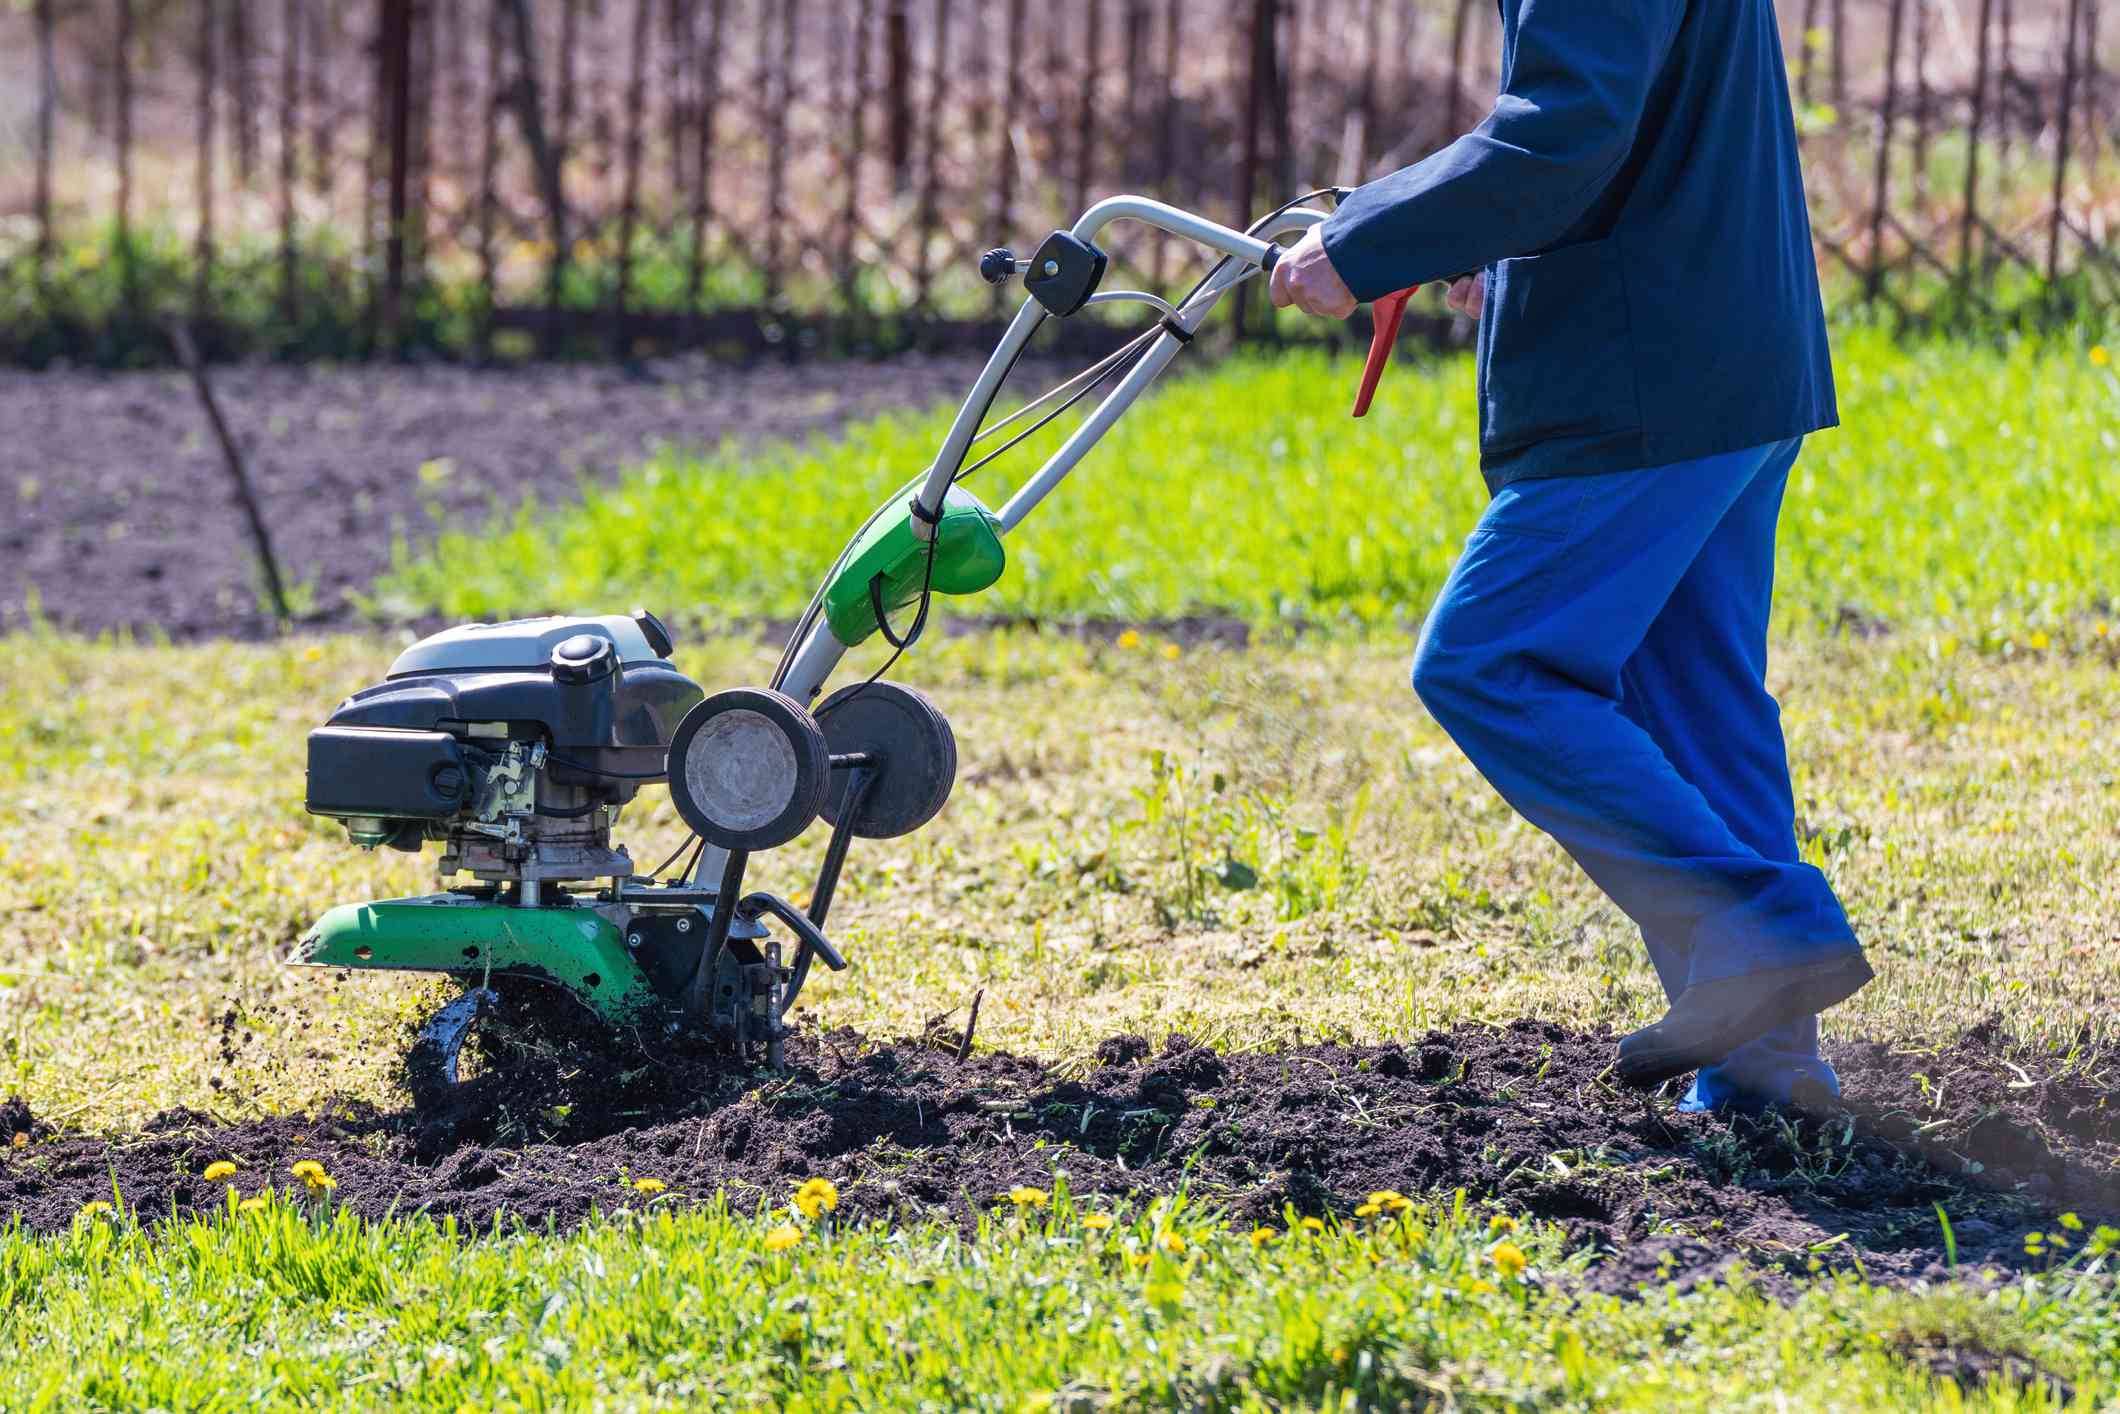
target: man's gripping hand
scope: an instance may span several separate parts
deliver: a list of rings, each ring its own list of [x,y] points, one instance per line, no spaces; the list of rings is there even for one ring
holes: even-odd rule
[[[1292,306],[1314,316],[1343,320],[1353,315],[1358,302],[1330,262],[1318,227],[1313,227],[1275,263],[1270,279],[1270,300],[1277,309]]]

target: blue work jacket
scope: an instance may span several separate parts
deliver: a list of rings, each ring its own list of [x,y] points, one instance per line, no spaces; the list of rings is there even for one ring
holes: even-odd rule
[[[1481,464],[1491,489],[1522,479],[1649,468],[1791,438],[1838,423],[1832,374],[1780,38],[1772,0],[1502,0],[1502,93],[1479,127],[1421,162],[1359,187],[1321,229],[1330,262],[1359,300],[1483,268],[1488,286],[1477,341]]]

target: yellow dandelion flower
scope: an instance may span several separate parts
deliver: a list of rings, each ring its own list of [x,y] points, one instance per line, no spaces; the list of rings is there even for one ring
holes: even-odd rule
[[[310,645],[302,653],[303,661],[313,663],[321,660],[323,652],[320,646]]]
[[[218,1181],[232,1177],[237,1171],[237,1164],[229,1160],[219,1160],[208,1164],[202,1174],[207,1181]]]
[[[1402,1195],[1393,1190],[1379,1190],[1368,1193],[1366,1197],[1366,1202],[1379,1208],[1387,1207],[1396,1200],[1402,1200]]]
[[[1280,1235],[1277,1229],[1263,1225],[1254,1228],[1250,1235],[1250,1242],[1255,1249],[1262,1248],[1276,1240]]]
[[[1080,1220],[1082,1227],[1089,1231],[1101,1233],[1110,1230],[1114,1224],[1113,1215],[1102,1213],[1092,1213],[1083,1216]]]
[[[1049,1195],[1045,1190],[1027,1186],[1018,1186],[1011,1189],[1003,1196],[1018,1208],[1045,1207],[1049,1200]]]
[[[1175,1232],[1165,1232],[1159,1239],[1159,1246],[1167,1253],[1173,1256],[1182,1255],[1186,1250],[1187,1245],[1184,1238]]]
[[[1513,1233],[1519,1230],[1520,1225],[1517,1219],[1504,1214],[1496,1214],[1490,1218],[1488,1225],[1489,1233],[1496,1235]]]
[[[645,1177],[632,1182],[632,1187],[638,1192],[652,1196],[666,1191],[667,1183],[659,1178]]]
[[[839,1201],[839,1193],[834,1183],[827,1178],[818,1177],[807,1180],[795,1193],[794,1203],[806,1218],[815,1220],[822,1213],[835,1211]]]
[[[115,1210],[112,1204],[108,1201],[99,1199],[89,1201],[83,1205],[79,1211],[79,1216],[83,1218],[98,1218],[112,1214]]]
[[[1171,642],[1166,642],[1161,649],[1162,656],[1167,660],[1176,661],[1181,655],[1181,650],[1178,644]]]
[[[1412,1200],[1401,1195],[1394,1195],[1386,1200],[1383,1206],[1389,1211],[1395,1214],[1407,1212],[1416,1206]]]
[[[2059,1215],[2058,1220],[2061,1226],[2071,1232],[2079,1231],[2084,1227],[2080,1216],[2073,1212],[2066,1212]]]
[[[1127,650],[1131,650],[1139,648],[1142,642],[1142,637],[1138,631],[1130,628],[1121,632],[1116,641],[1119,648]]]
[[[1518,1245],[1504,1241],[1496,1244],[1489,1253],[1490,1259],[1496,1268],[1507,1277],[1516,1278],[1522,1276],[1528,1265],[1528,1257]]]
[[[1323,1232],[1325,1226],[1322,1220],[1316,1217],[1305,1217],[1300,1219],[1299,1226],[1308,1233],[1319,1234]]]
[[[320,1162],[313,1160],[300,1160],[291,1166],[290,1171],[293,1176],[305,1179],[312,1175],[323,1175],[324,1169]]]
[[[1384,1210],[1380,1203],[1372,1201],[1361,1204],[1355,1208],[1354,1215],[1359,1218],[1371,1218],[1377,1216]]]
[[[312,1192],[330,1191],[336,1187],[336,1180],[320,1170],[303,1176],[303,1181],[307,1189]]]
[[[2110,355],[2104,344],[2093,345],[2089,352],[2090,363],[2097,367],[2104,367],[2110,362]]]
[[[1473,1279],[1464,1283],[1463,1289],[1467,1294],[1479,1295],[1494,1294],[1498,1289],[1494,1284],[1483,1279]]]
[[[789,1223],[782,1223],[770,1230],[764,1238],[764,1245],[768,1251],[778,1253],[792,1248],[804,1240],[802,1230]]]
[[[248,1213],[261,1211],[269,1206],[269,1195],[261,1194],[240,1200],[237,1205],[239,1211]]]

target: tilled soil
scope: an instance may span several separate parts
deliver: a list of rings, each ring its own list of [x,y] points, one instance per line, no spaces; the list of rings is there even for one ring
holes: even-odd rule
[[[1692,1285],[1744,1261],[1770,1274],[1859,1262],[1873,1280],[1940,1275],[1947,1256],[1936,1205],[1949,1215],[1961,1265],[2013,1271],[2029,1266],[2022,1235],[2072,1211],[2089,1223],[2120,1217],[2120,1091],[2045,1078],[2034,1059],[2010,1055],[1991,1028],[1976,1029],[1945,1053],[1907,1057],[1867,1042],[1837,1048],[1847,1099],[1827,1112],[1753,1120],[1686,1116],[1609,1081],[1613,1038],[1536,1022],[1438,1032],[1406,1046],[1313,1046],[1279,1053],[1223,1055],[1184,1040],[1113,1039],[1076,1075],[1000,1052],[955,1059],[955,1036],[878,1043],[850,1033],[810,1034],[793,1043],[785,1076],[742,1070],[705,1050],[646,1055],[597,1047],[550,1020],[517,1034],[446,1112],[343,1111],[228,1125],[196,1112],[169,1112],[132,1137],[89,1137],[48,1132],[18,1100],[0,1110],[0,1215],[42,1232],[65,1228],[84,1203],[119,1191],[146,1218],[223,1206],[225,1187],[199,1177],[211,1160],[235,1158],[245,1192],[286,1177],[293,1161],[317,1158],[337,1180],[336,1201],[365,1216],[421,1211],[483,1227],[498,1219],[569,1227],[599,1210],[727,1196],[739,1208],[782,1201],[809,1175],[835,1179],[848,1217],[969,1221],[1012,1184],[1050,1185],[1057,1166],[1077,1193],[1138,1199],[1183,1188],[1244,1218],[1279,1223],[1285,1211],[1349,1214],[1371,1189],[1450,1194],[1561,1222],[1576,1241],[1605,1253],[1591,1283],[1619,1291],[1653,1280]],[[627,1185],[646,1176],[669,1186],[652,1200]]]
[[[691,357],[626,368],[561,364],[489,369],[460,366],[230,366],[213,371],[215,393],[244,454],[286,578],[307,588],[309,627],[355,623],[345,590],[365,590],[389,563],[394,538],[427,539],[437,512],[453,524],[482,521],[494,505],[571,503],[581,480],[610,477],[663,442],[695,447],[808,436],[872,414],[961,398],[980,366],[976,358],[906,356],[887,362],[763,363],[742,368]],[[33,595],[47,621],[85,633],[125,627],[185,639],[270,632],[249,537],[225,465],[189,382],[181,373],[0,372],[0,633],[26,623]]]

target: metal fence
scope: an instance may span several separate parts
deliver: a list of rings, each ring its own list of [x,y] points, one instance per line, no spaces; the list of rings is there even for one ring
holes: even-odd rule
[[[969,273],[977,251],[1008,239],[1031,240],[1109,189],[1140,189],[1235,222],[1307,186],[1357,180],[1419,157],[1478,119],[1496,85],[1497,9],[1481,0],[758,0],[39,0],[0,21],[0,51],[27,82],[18,139],[33,160],[0,252],[15,357],[34,356],[40,318],[56,327],[45,348],[128,339],[179,313],[217,350],[299,349],[327,324],[347,353],[454,344],[698,343],[753,350],[818,338],[877,343],[946,339],[991,316],[990,295]],[[2101,0],[1782,0],[1822,264],[1844,293],[1910,322],[2025,311],[2070,318],[2120,300],[2110,224],[2120,216],[2112,86],[2101,58]],[[1176,252],[1146,238],[1116,252],[1144,279],[1177,278]]]

